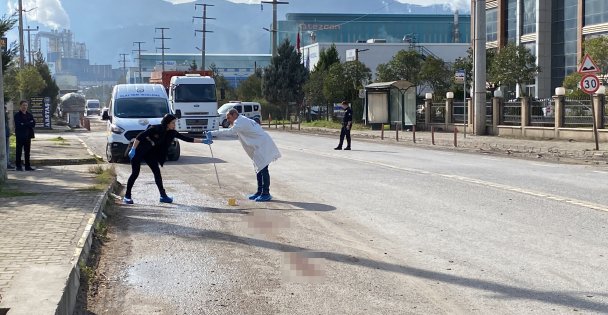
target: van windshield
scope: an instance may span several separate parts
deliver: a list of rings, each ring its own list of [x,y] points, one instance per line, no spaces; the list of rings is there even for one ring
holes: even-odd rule
[[[116,117],[123,118],[153,118],[162,117],[169,112],[168,104],[166,99],[157,97],[138,97],[136,98],[121,98],[116,100],[114,106],[114,113]]]
[[[215,85],[211,84],[181,84],[176,86],[175,91],[175,102],[216,102]]]
[[[234,107],[235,104],[233,103],[227,103],[223,105],[218,109],[218,113],[220,113],[227,112],[230,108]]]
[[[100,104],[96,102],[89,102],[87,105],[88,108],[99,108],[100,106]]]

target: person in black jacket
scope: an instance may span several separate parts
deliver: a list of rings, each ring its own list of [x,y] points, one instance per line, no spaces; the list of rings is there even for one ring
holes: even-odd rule
[[[339,145],[333,149],[338,150],[342,150],[342,147],[345,136],[348,144],[343,150],[351,150],[351,142],[350,131],[352,127],[352,116],[353,114],[348,102],[344,101],[340,104],[345,111],[343,119],[340,137]]]
[[[34,171],[30,164],[30,159],[31,139],[35,137],[34,130],[36,123],[32,114],[27,111],[28,107],[28,102],[23,99],[20,103],[20,109],[14,116],[16,143],[16,171],[23,171],[21,158],[22,150],[24,154],[25,171]]]
[[[167,156],[169,146],[172,144],[175,138],[189,142],[195,142],[194,138],[182,135],[175,130],[176,118],[173,114],[166,114],[163,118],[160,125],[154,125],[138,135],[135,140],[131,149],[128,154],[131,160],[132,172],[128,180],[126,191],[123,202],[127,204],[133,204],[131,193],[133,185],[139,174],[142,160],[149,166],[154,175],[155,182],[160,193],[160,202],[167,203],[172,203],[173,199],[167,195],[163,185],[159,164],[163,166]]]

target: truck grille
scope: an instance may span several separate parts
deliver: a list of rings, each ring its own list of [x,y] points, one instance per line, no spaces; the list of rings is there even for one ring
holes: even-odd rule
[[[189,126],[203,126],[207,125],[208,121],[207,119],[186,119],[186,125]]]
[[[201,115],[206,116],[204,115],[209,115],[209,112],[184,112],[183,115],[192,116]]]

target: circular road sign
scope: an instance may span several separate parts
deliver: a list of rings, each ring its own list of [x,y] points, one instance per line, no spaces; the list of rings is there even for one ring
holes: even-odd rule
[[[600,84],[599,79],[596,75],[592,74],[588,74],[588,75],[583,76],[580,82],[580,86],[582,90],[586,93],[591,94],[595,93],[599,88]]]

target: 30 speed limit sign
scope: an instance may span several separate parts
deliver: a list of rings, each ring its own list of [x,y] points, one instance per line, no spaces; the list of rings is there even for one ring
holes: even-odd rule
[[[591,94],[595,93],[599,88],[600,84],[599,79],[596,75],[592,74],[588,74],[584,76],[583,76],[580,82],[581,89],[586,93]]]

